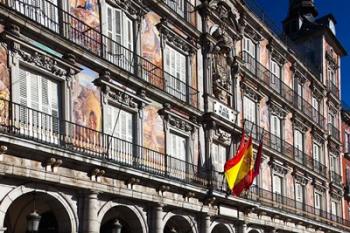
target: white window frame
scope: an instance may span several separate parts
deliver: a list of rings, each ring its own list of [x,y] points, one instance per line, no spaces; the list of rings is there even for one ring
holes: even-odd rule
[[[212,160],[212,164],[216,171],[221,172],[225,171],[224,170],[224,165],[227,159],[227,154],[228,149],[227,146],[221,144],[216,142],[215,141],[212,145],[212,152],[211,156]]]
[[[315,190],[314,195],[314,205],[315,209],[320,210],[322,210],[323,206],[323,197],[322,193],[316,192]]]
[[[281,151],[281,146],[282,148],[281,141],[282,135],[281,123],[282,125],[281,119],[277,116],[273,114],[271,114],[270,117],[270,131],[272,135],[271,140],[271,141],[273,148],[279,151]]]
[[[188,69],[187,64],[187,56],[176,49],[169,45],[166,45],[164,49],[164,59],[163,59],[165,75],[165,79],[167,91],[169,93],[184,101],[188,100],[187,99],[188,93],[187,87],[188,83],[187,78]]]
[[[257,105],[255,101],[246,96],[244,96],[243,99],[244,115],[244,119],[245,119],[255,124],[257,121],[257,116],[256,105]]]
[[[314,121],[319,122],[320,118],[319,113],[320,113],[319,109],[320,111],[320,103],[313,95],[312,99],[313,115],[313,117]]]
[[[270,83],[271,87],[277,92],[280,93],[281,81],[282,67],[279,63],[272,59],[270,60],[270,64],[271,74],[272,72]]]
[[[303,132],[297,129],[295,129],[294,132],[294,147],[298,149],[299,151],[303,152],[304,150],[304,136]]]
[[[305,201],[305,189],[304,185],[301,184],[297,182],[295,184],[295,195],[296,201],[298,201],[300,203],[304,203]]]
[[[316,162],[317,161],[321,163],[322,162],[321,149],[321,145],[315,142],[313,142],[313,158]]]
[[[279,176],[281,175],[274,174],[273,177],[273,192],[274,194],[283,195],[283,177]],[[279,191],[277,186],[278,182],[275,181],[279,180],[279,189]]]
[[[344,133],[344,147],[345,151],[343,152],[348,153],[350,152],[350,150],[349,152],[350,148],[350,133],[346,131]]]
[[[169,175],[180,179],[184,179],[186,178],[188,155],[189,141],[189,137],[186,135],[180,133],[172,129],[170,129],[167,135],[167,154],[172,157],[170,159],[168,156],[168,169],[170,169],[169,174]],[[184,143],[184,148],[181,149],[181,144]],[[183,150],[182,152],[177,150]],[[176,148],[175,150],[174,152],[174,148]]]
[[[243,51],[247,52],[251,57],[257,60],[258,60],[257,57],[257,44],[253,42],[253,40],[247,37],[244,37],[243,40]]]
[[[106,38],[105,45],[106,43],[106,56],[109,61],[131,72],[134,64],[132,51],[134,51],[134,25],[132,19],[126,15],[124,11],[106,3],[105,10],[105,28],[106,34],[109,39]],[[116,41],[118,43],[114,43],[110,40]]]

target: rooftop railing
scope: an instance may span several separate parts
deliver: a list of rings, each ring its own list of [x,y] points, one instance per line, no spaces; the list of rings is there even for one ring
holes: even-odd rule
[[[299,95],[290,87],[279,78],[275,75],[255,58],[245,51],[241,52],[241,57],[244,63],[244,66],[252,75],[258,82],[263,84],[270,90],[285,100],[289,104],[303,113],[314,122],[323,129],[325,126],[325,120],[324,116],[307,101]]]
[[[19,14],[37,23],[56,34],[66,39],[70,42],[111,63],[134,76],[147,82],[157,88],[166,92],[177,99],[190,105],[196,107],[198,106],[198,91],[186,83],[164,70],[140,56],[134,51],[125,47],[116,41],[104,35],[100,32],[100,28],[95,28],[91,27],[73,15],[64,10],[58,6],[47,0],[41,0],[37,1],[31,0],[6,0],[0,1],[0,5],[4,5]]]
[[[179,159],[113,136],[62,119],[10,101],[0,99],[0,104],[2,107],[0,113],[0,134],[21,138],[42,144],[73,152],[75,156],[83,156],[103,162],[118,165],[123,168],[134,169],[159,177],[194,186],[205,189],[211,186],[217,191],[227,193],[226,182],[222,172],[212,171],[210,174],[208,169]],[[337,227],[350,227],[350,223],[341,218],[292,199],[254,186],[248,192],[241,195],[241,198],[245,198],[269,207],[275,208],[297,215],[330,223],[334,222],[343,225]],[[279,143],[275,143],[273,139],[269,139],[265,145],[269,144],[279,148]],[[284,149],[283,142],[281,142],[281,151],[294,151],[291,147]],[[260,138],[262,130],[256,129],[256,137]],[[273,138],[270,136],[265,136],[265,138]]]
[[[264,147],[268,148],[280,154],[289,158],[296,162],[301,166],[311,170],[323,176],[323,177],[327,177],[327,167],[319,161],[315,160],[312,156],[299,149],[295,147],[291,144],[283,140],[279,137],[265,130],[254,123],[247,120],[245,120],[245,131],[252,134],[254,139],[259,142],[262,132],[264,132],[263,143]]]

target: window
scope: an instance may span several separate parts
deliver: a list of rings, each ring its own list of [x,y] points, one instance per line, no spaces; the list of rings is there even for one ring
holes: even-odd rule
[[[134,150],[133,144],[134,140],[134,122],[135,122],[133,114],[119,108],[109,105],[107,105],[104,111],[104,132],[109,135],[114,136],[111,138],[107,137],[107,142],[108,154],[112,159],[121,161],[130,164],[133,162]]]
[[[106,38],[107,52],[106,56],[108,60],[117,65],[131,72],[133,65],[133,53],[132,55],[133,47],[133,22],[124,12],[109,5],[107,5],[106,10],[106,16],[107,18],[106,22],[107,32],[106,32],[109,39]],[[112,42],[116,41],[117,43]]]
[[[331,201],[331,209],[332,219],[335,220],[336,220],[338,212],[337,209],[338,211],[338,203],[334,201]]]
[[[243,44],[243,50],[247,53],[253,58],[255,59],[256,57],[256,50],[257,46],[256,45],[250,38],[244,37]]]
[[[336,76],[335,71],[332,67],[328,66],[328,78],[332,85],[336,86]]]
[[[185,13],[184,2],[184,0],[166,0],[167,5],[176,12],[183,17],[184,17]]]
[[[303,134],[302,132],[298,130],[294,130],[294,140],[295,154],[297,161],[298,159],[300,163],[301,162],[303,161],[304,142],[303,144]]]
[[[244,114],[244,119],[245,119],[253,123],[256,123],[256,103],[248,97],[244,96],[243,100]]]
[[[133,143],[133,121],[134,123],[133,114],[131,113],[116,107],[109,105],[105,108],[105,112],[104,117],[105,115],[104,125],[105,133],[116,137],[124,141]]]
[[[164,69],[169,75],[165,74],[166,84],[167,82],[167,91],[171,94],[184,101],[186,101],[187,94],[186,85],[187,84],[186,75],[187,66],[186,61],[186,56],[182,54],[176,50],[166,45],[164,52]]]
[[[245,65],[249,71],[253,73],[254,74],[256,73],[256,69],[257,53],[257,47],[256,45],[251,39],[244,37],[243,42],[243,60],[245,61]]]
[[[187,142],[187,138],[179,135],[174,132],[170,132],[169,134],[168,143],[168,154],[172,157],[168,157],[167,164],[170,169],[170,175],[177,178],[184,179],[186,174]]]
[[[295,103],[297,104],[297,108],[300,110],[302,109],[302,105],[303,91],[303,87],[301,83],[297,80],[295,80]]]
[[[338,160],[336,156],[331,154],[330,157],[330,170],[336,173],[338,173],[338,169],[339,171],[338,166],[339,168],[338,164]]]
[[[346,132],[345,131],[344,138],[344,145],[345,143],[344,147],[345,153],[349,153],[350,151],[349,152],[350,146],[350,133]]]
[[[280,118],[275,115],[271,115],[270,130],[271,134],[271,147],[276,150],[281,151],[281,122]]]
[[[213,166],[215,170],[219,172],[223,172],[224,168],[224,165],[226,161],[227,155],[227,149],[225,146],[215,143],[213,143],[212,146],[212,156],[211,154],[212,162]]]
[[[51,142],[58,139],[52,137],[54,132],[58,132],[59,128],[59,86],[58,82],[50,79],[35,71],[22,67],[20,67],[18,76],[13,76],[13,101],[21,105],[19,106],[15,105],[13,110],[15,115],[15,120],[19,120],[21,124],[21,129],[26,130],[21,133],[25,133],[35,137],[41,137],[45,134],[47,140]]]
[[[313,120],[318,123],[320,121],[319,110],[319,104],[318,100],[314,97],[312,97],[312,101],[313,113]]]
[[[295,188],[295,192],[297,204],[299,208],[303,208],[304,204],[303,206],[304,200],[304,186],[299,183],[296,183]]]
[[[322,167],[321,169],[321,152],[320,145],[316,143],[313,143],[313,151],[314,167],[319,171],[321,171]]]
[[[280,65],[276,62],[272,60],[271,61],[271,71],[272,73],[270,83],[271,83],[271,87],[277,92],[280,93],[280,86],[281,80],[280,82],[281,76],[281,69]]]
[[[281,202],[282,198],[281,199],[282,191],[282,177],[278,176],[279,175],[274,175],[273,178],[273,186],[274,200],[276,200],[276,202]]]
[[[314,198],[315,204],[314,202],[315,206],[315,209],[320,210],[322,209],[322,195],[320,193],[316,192],[314,194]]]
[[[345,180],[346,184],[344,185],[349,186],[350,184],[350,166],[347,165],[346,168],[346,182]]]

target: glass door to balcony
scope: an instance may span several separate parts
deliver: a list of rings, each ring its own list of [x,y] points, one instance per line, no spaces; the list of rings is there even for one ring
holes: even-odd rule
[[[281,69],[280,65],[276,62],[272,60],[271,61],[271,65],[270,63],[271,68],[271,72],[270,85],[273,90],[278,93],[280,93],[281,89]]]
[[[134,59],[133,52],[133,23],[131,19],[121,10],[108,5],[107,4],[106,11],[106,18],[107,37],[104,38],[105,52],[106,59],[118,66],[130,72],[133,72]]]
[[[319,123],[320,121],[319,108],[319,104],[318,100],[314,97],[312,99],[313,114],[313,118],[314,122]]]
[[[178,14],[183,17],[185,16],[185,1],[187,0],[165,0],[167,5]]]
[[[179,135],[174,132],[170,132],[169,134],[168,141],[168,146],[167,150],[169,155],[171,155],[167,157],[167,167],[168,175],[172,177],[177,178],[182,180],[186,178],[187,170],[186,156],[187,146],[187,138],[183,136]]]
[[[303,98],[302,100],[303,96],[303,87],[299,81],[295,80],[295,88],[294,93],[295,91],[294,99],[295,97],[294,103],[296,107],[300,110],[302,110]]]
[[[38,73],[23,67],[19,68],[19,75],[13,77],[13,99],[15,103],[12,109],[13,120],[16,130],[19,130],[20,134],[26,136],[31,137],[43,141],[57,144],[59,139],[59,86],[57,82],[47,78]]]
[[[281,142],[281,122],[280,118],[274,115],[271,115],[271,123],[270,121],[271,127],[271,147],[276,150],[280,152],[281,152],[282,147]]]
[[[59,16],[58,13],[57,0],[15,0],[14,3],[13,8],[17,11],[35,21],[55,32],[59,32],[59,24],[58,20]]]
[[[245,65],[246,67],[251,73],[256,74],[256,61],[257,63],[256,54],[257,47],[256,44],[249,38],[245,37],[243,40],[243,60],[245,61]]]

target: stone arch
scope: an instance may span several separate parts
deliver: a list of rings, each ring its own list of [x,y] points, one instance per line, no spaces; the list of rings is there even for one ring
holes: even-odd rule
[[[163,217],[163,233],[168,223],[172,224],[171,221],[175,222],[179,222],[181,223],[186,225],[187,224],[189,229],[191,233],[198,233],[196,221],[191,217],[187,215],[183,214],[180,214],[169,212]]]
[[[135,216],[139,223],[140,228],[142,233],[148,233],[148,229],[149,229],[147,221],[147,218],[140,208],[136,206],[131,203],[124,204],[115,202],[113,201],[109,201],[103,205],[98,212],[98,221],[101,227],[104,222],[104,219],[110,211],[113,211],[118,212],[118,210],[125,211],[129,211],[129,213]]]
[[[260,229],[248,228],[247,232],[250,233],[262,233],[264,232]]]
[[[70,228],[71,232],[76,233],[78,230],[78,216],[76,211],[74,211],[74,204],[68,199],[58,190],[52,187],[34,183],[30,183],[28,184],[19,186],[11,190],[0,202],[0,210],[2,210],[0,213],[0,227],[5,227],[5,218],[6,214],[13,203],[20,198],[30,193],[35,193],[33,192],[44,194],[56,201],[64,208],[70,222]]]
[[[229,224],[219,223],[214,223],[216,224],[212,224],[210,228],[210,232],[213,233],[235,233],[235,230],[231,227],[233,226]]]

